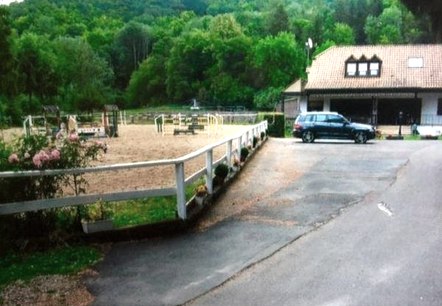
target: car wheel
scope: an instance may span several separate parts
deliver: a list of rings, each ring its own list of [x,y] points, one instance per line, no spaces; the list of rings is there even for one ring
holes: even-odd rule
[[[314,133],[310,131],[305,131],[302,135],[302,141],[305,143],[313,143],[315,139]]]
[[[357,132],[355,135],[355,142],[359,144],[363,144],[367,142],[367,137],[366,133],[362,132]]]

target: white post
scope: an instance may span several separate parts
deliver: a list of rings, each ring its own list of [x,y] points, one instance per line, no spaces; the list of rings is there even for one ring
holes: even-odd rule
[[[208,191],[209,195],[213,193],[213,179],[212,175],[213,165],[213,149],[211,149],[206,152],[206,184]]]
[[[165,124],[165,116],[164,114],[160,115],[162,116],[162,121],[161,126],[162,136],[164,136],[165,132],[166,125]]]
[[[227,163],[228,167],[230,168],[232,165],[231,161],[232,155],[232,140],[229,140],[227,143],[226,153]]]
[[[177,192],[176,190],[177,196],[177,207],[178,215],[182,220],[186,220],[187,216],[186,208],[185,187],[185,183],[184,164],[182,161],[181,163],[177,163],[175,166],[176,182]]]
[[[245,146],[247,147],[250,141],[250,137],[249,132],[248,130],[246,133],[246,141]]]
[[[240,156],[240,152],[242,147],[242,136],[239,136],[237,140],[237,149],[238,157]]]

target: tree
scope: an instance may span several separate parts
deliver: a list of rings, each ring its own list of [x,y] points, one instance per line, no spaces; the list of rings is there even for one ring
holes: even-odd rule
[[[141,62],[147,58],[149,50],[149,37],[150,37],[148,28],[141,24],[134,22],[129,22],[117,36],[113,46],[112,59],[112,63],[114,68],[116,85],[117,88],[123,90],[127,88],[132,72],[136,70]]]
[[[325,41],[330,40],[328,41],[333,41],[338,45],[351,45],[355,44],[355,37],[353,29],[348,25],[343,23],[334,23],[334,27],[330,30],[332,31],[326,31],[324,35],[324,37]]]
[[[58,39],[55,43],[57,58],[57,73],[60,77],[60,92],[65,109],[74,110],[92,111],[94,109],[99,109],[107,101],[107,97],[110,91],[109,86],[112,80],[113,74],[107,62],[96,54],[88,43],[84,40],[80,38],[71,38],[65,37]]]
[[[281,33],[276,36],[269,36],[259,41],[254,49],[254,63],[255,65],[263,75],[265,82],[261,87],[279,87],[287,85],[295,79],[304,76],[305,61],[306,59],[303,47],[299,47],[291,34],[287,33]]]
[[[127,91],[127,95],[130,106],[139,107],[148,104],[160,104],[160,103],[168,100],[166,81],[167,77],[166,62],[168,61],[170,50],[172,47],[172,38],[165,36],[154,44],[151,57],[150,55],[132,75]]]
[[[282,3],[278,3],[270,12],[267,23],[268,31],[268,33],[272,35],[276,35],[281,32],[289,32],[290,30],[290,24],[288,14],[285,9],[283,4]]]
[[[24,93],[26,93],[28,97],[28,107],[27,111],[32,112],[38,110],[38,105],[33,105],[33,97],[36,96],[42,101],[57,94],[58,80],[54,66],[55,60],[55,56],[50,42],[47,37],[28,33],[21,36],[17,43],[17,49],[18,69]]]
[[[442,43],[442,7],[439,1],[429,0],[401,0],[409,9],[422,14],[427,14],[430,16],[431,24],[431,32],[433,32],[434,38],[434,42],[438,43]]]
[[[224,15],[219,15],[213,18],[213,19],[210,23],[209,30],[211,34],[215,38],[223,40],[238,36],[243,34],[242,31],[241,26],[235,19],[232,14],[226,14]]]
[[[209,69],[214,63],[211,46],[212,47],[210,35],[199,30],[195,30],[177,39],[172,49],[167,62],[167,80],[166,80],[168,96],[175,101],[183,101],[197,96],[200,90],[207,87],[207,73]]]
[[[368,16],[365,26],[365,30],[367,37],[367,42],[373,44],[381,43],[387,44],[415,43],[420,40],[421,32],[415,19],[400,3],[396,3],[396,1],[392,1],[383,11],[378,17],[372,16]]]
[[[11,31],[9,15],[8,11],[4,7],[0,7],[0,95],[4,94],[8,95],[12,93],[12,89],[13,87],[10,81],[13,67],[13,56],[11,51],[10,40]]]
[[[254,104],[258,107],[267,109],[275,104],[277,98],[274,92],[279,92],[291,82],[295,79],[305,76],[304,70],[306,59],[303,48],[298,46],[292,35],[288,33],[280,33],[277,37],[269,36],[259,41],[254,50],[254,63],[262,77],[263,82],[260,87],[262,89],[255,94]]]
[[[379,16],[381,13],[383,8],[382,5],[382,1],[376,0],[336,0],[332,5],[335,20],[340,23],[347,24],[353,29],[355,36],[355,42],[358,44],[362,44],[366,42],[366,34],[364,28],[365,21],[369,15],[374,16]]]

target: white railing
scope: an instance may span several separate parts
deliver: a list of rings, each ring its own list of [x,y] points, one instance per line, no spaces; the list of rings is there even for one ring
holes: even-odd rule
[[[205,175],[205,181],[209,194],[213,194],[213,169],[219,164],[225,162],[230,168],[233,155],[237,153],[239,157],[241,148],[253,140],[254,136],[259,138],[261,133],[267,130],[268,125],[266,120],[254,125],[237,135],[207,146],[184,156],[175,159],[150,161],[108,165],[85,168],[45,170],[41,171],[0,172],[0,178],[8,178],[42,176],[50,176],[60,174],[93,173],[125,169],[146,168],[160,166],[175,165],[175,186],[166,188],[148,189],[125,191],[106,193],[89,194],[74,196],[17,202],[0,204],[0,215],[11,214],[39,210],[69,206],[73,206],[94,203],[99,200],[108,201],[119,201],[162,196],[177,196],[177,206],[178,216],[184,220],[187,218],[185,187]],[[184,170],[185,164],[201,155],[205,155],[205,163],[201,169],[186,178]],[[214,149],[224,145],[226,146],[225,154],[214,162],[213,153]]]

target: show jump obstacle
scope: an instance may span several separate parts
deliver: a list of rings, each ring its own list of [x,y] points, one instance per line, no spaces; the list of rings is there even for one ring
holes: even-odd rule
[[[60,112],[57,106],[43,106],[43,116],[27,116],[23,122],[23,126],[25,135],[39,135],[54,136],[62,134],[70,134],[74,133],[80,136],[93,137],[118,137],[118,128],[119,110],[116,105],[105,105],[102,113],[98,116],[90,116],[91,118],[87,122],[78,120],[79,115],[66,115],[64,120],[61,119]]]
[[[167,134],[171,135],[188,134],[194,134],[197,132],[205,133],[209,134],[217,131],[219,127],[223,125],[223,117],[219,115],[215,114],[206,114],[202,115],[198,114],[188,115],[179,113],[179,114],[166,115],[164,114],[155,117],[155,126],[157,133],[161,133],[163,136]]]

